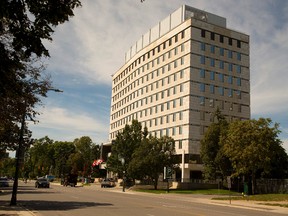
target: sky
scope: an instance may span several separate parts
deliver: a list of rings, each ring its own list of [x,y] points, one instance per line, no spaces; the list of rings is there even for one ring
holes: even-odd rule
[[[100,144],[109,140],[109,132],[112,76],[124,63],[125,52],[144,34],[157,24],[184,4],[227,18],[227,27],[249,35],[250,39],[251,117],[256,119],[260,117],[271,118],[274,123],[279,123],[281,132],[278,137],[283,141],[283,146],[288,154],[288,117],[287,113],[288,101],[288,78],[287,72],[288,66],[288,1],[278,0],[178,0],[146,0],[142,3],[138,0],[82,0],[82,7],[75,9],[75,16],[71,18],[69,22],[56,26],[52,42],[43,41],[50,54],[50,58],[45,60],[46,68],[45,73],[50,74],[55,88],[63,90],[63,93],[49,92],[48,97],[43,99],[43,105],[39,107],[38,124],[28,126],[33,133],[33,138],[40,138],[46,136],[55,141],[71,141],[82,136],[89,136],[95,144]]]

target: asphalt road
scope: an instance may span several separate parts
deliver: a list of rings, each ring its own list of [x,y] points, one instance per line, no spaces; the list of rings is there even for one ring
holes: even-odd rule
[[[181,215],[200,216],[249,216],[262,215],[260,216],[283,215],[267,211],[266,207],[255,209],[239,208],[226,205],[212,205],[208,203],[197,201],[197,196],[164,194],[160,195],[131,192],[127,191],[124,193],[120,189],[100,188],[100,186],[70,187],[66,187],[58,185],[51,185],[51,188],[35,188],[32,182],[25,184],[19,184],[19,189],[17,198],[19,204],[28,209],[36,216],[93,216],[97,215],[110,216],[177,216]],[[8,192],[1,195],[1,200],[12,197]]]

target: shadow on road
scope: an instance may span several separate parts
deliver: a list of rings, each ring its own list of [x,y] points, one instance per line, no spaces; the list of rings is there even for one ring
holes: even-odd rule
[[[18,201],[18,203],[26,208],[31,209],[38,211],[43,211],[56,210],[60,211],[76,209],[92,207],[105,206],[112,206],[112,204],[110,203],[105,203],[89,202],[85,202],[57,201],[47,201],[35,200],[31,200],[29,201]]]

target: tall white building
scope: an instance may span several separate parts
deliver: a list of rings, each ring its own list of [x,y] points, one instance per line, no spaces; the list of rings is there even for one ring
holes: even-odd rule
[[[133,119],[137,119],[142,125],[147,127],[151,135],[159,137],[166,135],[171,136],[176,142],[176,151],[179,157],[181,171],[176,173],[176,178],[185,181],[196,178],[201,178],[203,168],[200,157],[200,141],[207,127],[214,121],[212,114],[218,107],[223,115],[230,121],[234,119],[250,119],[250,80],[249,47],[249,36],[226,27],[226,19],[222,17],[184,5],[148,31],[131,47],[125,55],[125,63],[113,76],[109,140],[115,139],[117,133],[123,129],[126,124],[131,124]]]

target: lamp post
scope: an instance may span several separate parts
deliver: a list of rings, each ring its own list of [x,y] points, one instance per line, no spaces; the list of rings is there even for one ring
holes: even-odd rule
[[[126,178],[125,173],[126,175],[125,170],[125,159],[123,158],[121,158],[121,162],[124,169],[123,172],[123,185],[122,192],[125,192],[125,182]]]
[[[28,100],[24,99],[24,107],[22,117],[21,115],[21,120],[20,125],[21,125],[20,129],[18,145],[16,152],[16,159],[15,170],[13,187],[11,199],[10,204],[12,206],[17,204],[17,194],[18,186],[19,172],[20,160],[20,156],[23,155],[23,151],[22,153],[24,142],[24,133],[25,127],[26,121],[25,123],[27,112],[27,105],[28,107],[27,101]],[[62,92],[64,91],[58,89],[54,89],[50,88],[52,89],[47,89],[47,91]]]

